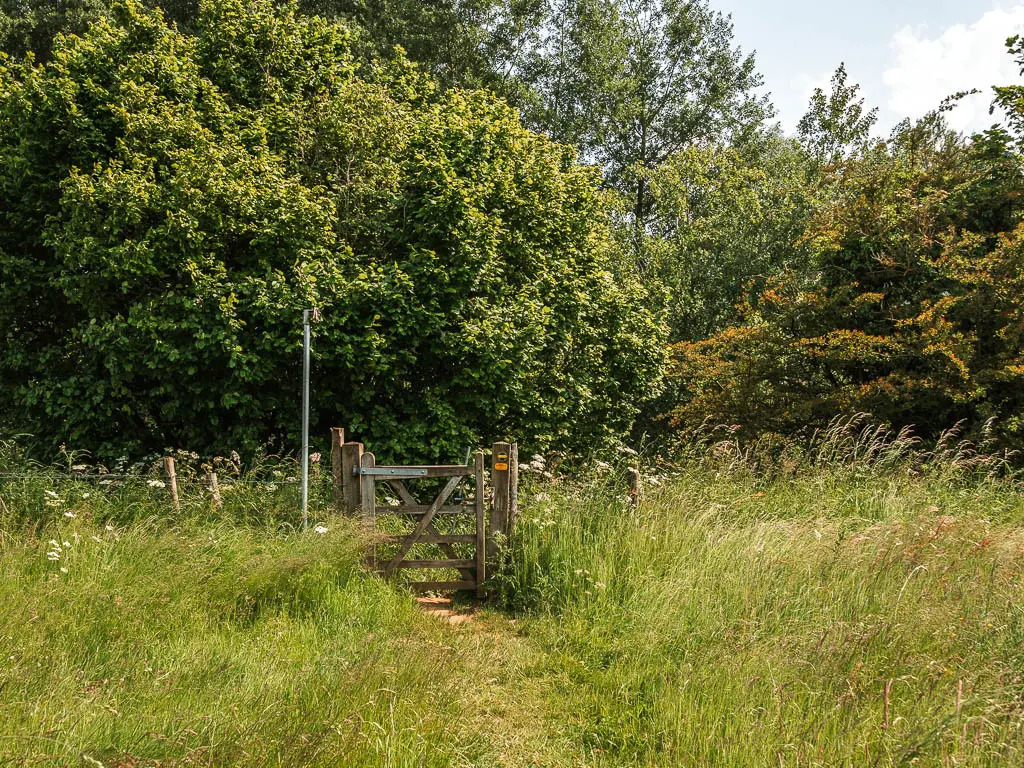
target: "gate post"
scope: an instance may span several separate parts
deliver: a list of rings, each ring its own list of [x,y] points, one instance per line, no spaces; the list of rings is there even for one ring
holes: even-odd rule
[[[342,511],[350,516],[355,514],[360,505],[360,477],[356,472],[357,468],[361,466],[364,447],[362,443],[349,442],[342,445],[341,449],[342,505]]]
[[[508,536],[509,507],[510,491],[510,444],[506,442],[493,443],[492,452],[491,485],[492,489],[492,502],[490,514],[490,527],[487,545],[487,552],[488,560],[494,561],[498,552],[498,543],[496,537],[499,533],[503,538]]]
[[[342,447],[345,441],[345,430],[341,428],[331,428],[331,462],[333,482],[332,489],[332,499],[337,512],[344,512],[344,485]]]

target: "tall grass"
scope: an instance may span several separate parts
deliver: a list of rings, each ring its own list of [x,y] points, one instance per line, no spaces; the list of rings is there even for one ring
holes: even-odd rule
[[[525,629],[567,672],[555,706],[598,765],[1007,765],[1024,763],[1024,605],[1024,494],[999,459],[983,458],[969,446],[952,446],[949,437],[927,451],[905,433],[895,435],[846,422],[795,454],[773,455],[720,441],[691,456],[649,491],[640,509],[631,509],[613,472],[585,483],[541,483],[526,487],[522,524],[504,576],[503,593],[510,608],[530,616]],[[751,471],[772,461],[772,472]]]
[[[289,765],[447,765],[472,749],[473,739],[451,727],[461,716],[453,659],[435,651],[445,638],[400,594],[362,572],[359,539],[336,520],[327,534],[282,534],[278,529],[241,528],[237,524],[160,526],[138,523],[125,527],[98,528],[74,520],[39,537],[3,543],[0,582],[0,624],[4,651],[0,672],[0,763],[50,759],[72,764]]]
[[[364,542],[350,521],[328,516],[326,481],[314,485],[313,529],[300,531],[292,464],[268,463],[244,473],[221,464],[222,507],[216,509],[201,482],[201,468],[179,461],[181,508],[174,511],[160,473],[148,465],[101,473],[70,460],[67,467],[43,467],[22,463],[9,447],[0,472],[0,765],[340,765],[444,766],[470,762],[481,749],[478,736],[463,729],[462,663],[457,652],[439,652],[447,639],[443,627],[418,612],[409,597],[363,571]]]
[[[1024,494],[1008,459],[948,435],[931,447],[854,417],[798,445],[769,437],[753,446],[737,443],[727,430],[709,430],[648,471],[644,501],[633,509],[625,494],[624,468],[597,464],[588,476],[523,478],[518,533],[493,584],[496,599],[470,623],[450,627],[418,612],[408,592],[363,572],[364,540],[348,521],[328,515],[326,481],[315,484],[313,518],[326,532],[298,529],[291,465],[268,463],[251,473],[220,467],[231,489],[218,510],[184,460],[182,506],[176,513],[148,464],[105,486],[68,468],[27,467],[15,456],[0,468],[0,764],[104,765],[629,766],[998,766],[1024,764]]]

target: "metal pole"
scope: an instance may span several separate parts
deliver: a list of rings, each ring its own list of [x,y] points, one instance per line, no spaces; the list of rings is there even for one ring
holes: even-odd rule
[[[302,429],[301,470],[301,502],[302,524],[304,530],[308,528],[308,482],[309,460],[309,417],[310,383],[310,310],[303,310],[303,332],[304,336],[303,355]]]

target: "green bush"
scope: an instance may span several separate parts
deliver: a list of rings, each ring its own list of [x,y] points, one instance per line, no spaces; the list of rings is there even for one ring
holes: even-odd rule
[[[508,433],[535,445],[577,449],[622,434],[661,376],[663,330],[644,306],[643,288],[614,281],[605,266],[609,248],[594,171],[577,165],[572,151],[522,128],[514,112],[488,94],[456,91],[439,97],[428,80],[402,63],[371,71],[358,70],[346,29],[271,3],[225,0],[203,4],[194,36],[183,35],[134,1],[117,6],[82,37],[61,38],[46,65],[0,64],[0,426],[109,456],[179,446],[201,451],[253,450],[261,444],[295,444],[300,367],[301,309],[316,306],[324,317],[315,330],[315,435],[339,423],[388,457],[453,458],[471,443]]]

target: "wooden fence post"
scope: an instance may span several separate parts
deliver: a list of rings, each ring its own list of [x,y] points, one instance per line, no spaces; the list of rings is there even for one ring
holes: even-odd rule
[[[492,502],[490,516],[490,528],[487,546],[487,557],[493,562],[498,552],[498,545],[497,536],[507,537],[508,531],[508,514],[509,510],[510,474],[509,470],[510,444],[506,442],[493,443],[492,452],[491,485],[492,489]]]
[[[221,508],[222,504],[219,488],[217,473],[212,471],[206,474],[206,478],[208,489],[211,495],[214,508],[218,510]]]
[[[369,474],[359,476],[361,501],[359,506],[361,519],[364,530],[370,535],[368,558],[368,564],[371,570],[376,570],[376,542],[373,538],[375,531],[375,519],[376,515],[375,500],[375,477]],[[361,468],[375,468],[375,457],[372,452],[362,453],[361,462]]]
[[[163,469],[168,479],[167,482],[173,506],[176,511],[180,510],[180,504],[177,487],[174,458],[170,457],[163,457]]]
[[[361,466],[364,453],[363,443],[349,442],[343,444],[341,449],[342,465],[342,507],[344,514],[355,515],[360,506],[360,479],[355,470]]]
[[[344,512],[344,489],[342,447],[345,441],[345,430],[341,428],[331,428],[331,462],[333,482],[332,489],[332,497],[335,508],[339,512]]]
[[[631,507],[635,508],[639,506],[642,499],[642,494],[643,490],[641,474],[637,468],[630,468],[627,470],[628,482],[628,486],[629,502]]]

